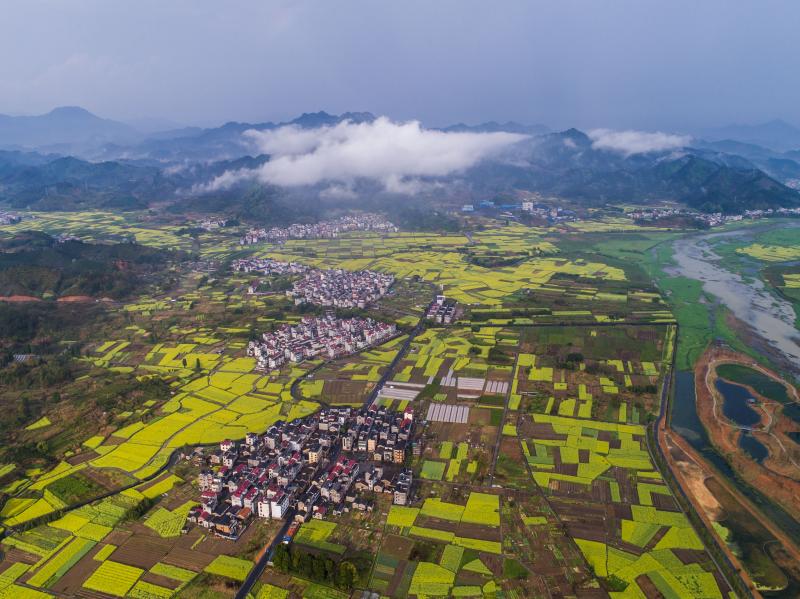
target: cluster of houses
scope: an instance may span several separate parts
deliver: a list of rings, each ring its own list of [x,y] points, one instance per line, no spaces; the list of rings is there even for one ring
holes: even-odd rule
[[[431,303],[426,312],[426,318],[433,321],[438,324],[451,324],[456,318],[457,301],[449,299],[444,295],[437,295],[434,301]]]
[[[396,325],[376,321],[370,318],[336,318],[332,312],[327,312],[323,317],[305,317],[296,325],[285,324],[272,332],[262,334],[261,340],[248,342],[247,355],[256,358],[258,369],[277,369],[288,361],[297,363],[317,357],[332,359],[350,354],[387,339],[396,334]]]
[[[211,232],[227,226],[227,219],[215,218],[208,217],[204,219],[197,223],[197,227],[207,232]]]
[[[796,208],[781,208],[758,210],[746,210],[744,214],[746,218],[756,219],[765,217],[776,216],[781,216],[796,217],[800,216],[800,207]]]
[[[532,202],[533,201],[523,201],[521,204],[521,211],[535,217],[545,219],[550,223],[572,222],[580,220],[575,212],[565,208]]]
[[[312,224],[293,224],[288,227],[258,228],[250,229],[240,240],[240,245],[247,245],[262,242],[280,243],[290,239],[314,239],[335,238],[342,233],[354,231],[397,232],[398,228],[380,215],[366,213],[350,216],[346,216],[330,221],[324,221]]]
[[[295,304],[309,303],[318,305],[345,308],[363,308],[380,298],[388,292],[395,279],[393,275],[368,270],[354,271],[337,269],[333,270],[313,270],[309,272],[299,281],[294,284],[291,290],[287,290],[287,296],[294,299]]]
[[[18,223],[22,220],[20,216],[16,214],[4,211],[0,211],[0,225],[12,225]]]
[[[627,213],[627,216],[636,221],[651,221],[675,217],[690,217],[695,218],[700,214],[684,208],[678,208],[658,207],[656,208],[635,210]]]
[[[412,443],[413,411],[396,412],[373,404],[368,408],[355,409],[350,407],[329,408],[313,415],[290,422],[278,421],[263,435],[248,433],[243,443],[224,440],[213,454],[199,457],[204,466],[198,476],[201,503],[190,510],[187,520],[209,529],[217,535],[229,539],[237,539],[253,518],[283,519],[290,518],[301,522],[354,510],[372,511],[375,493],[389,494],[395,504],[406,505],[410,500],[413,476],[404,466],[406,449]]]
[[[307,272],[310,267],[299,263],[278,261],[268,258],[247,258],[234,260],[231,264],[232,269],[236,272],[253,273],[282,276],[288,275],[303,274]]]
[[[463,204],[461,211],[466,213],[470,213],[478,211],[485,212],[495,212],[500,211],[500,216],[510,218],[516,218],[515,213],[523,212],[539,218],[545,219],[552,223],[563,222],[569,222],[579,220],[575,212],[569,209],[542,204],[531,201],[523,201],[520,203],[499,203],[489,200],[485,200],[478,203],[478,205],[472,204]]]
[[[61,234],[56,237],[56,242],[62,244],[75,241],[81,242],[83,240],[79,237],[71,234],[65,233],[66,234]]]
[[[705,224],[709,227],[714,227],[733,222],[738,222],[748,218],[754,220],[774,216],[796,217],[800,216],[800,208],[782,208],[758,210],[747,210],[742,214],[702,213],[684,208],[668,208],[660,207],[658,208],[636,210],[628,213],[629,217],[636,221],[655,221],[675,217],[688,217]]]

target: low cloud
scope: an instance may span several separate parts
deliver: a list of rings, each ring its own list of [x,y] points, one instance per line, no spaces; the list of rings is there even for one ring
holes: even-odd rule
[[[320,197],[328,199],[352,199],[356,198],[358,194],[350,185],[344,184],[333,183],[320,192]]]
[[[597,129],[589,132],[588,136],[592,139],[594,148],[615,151],[628,155],[677,149],[688,145],[691,141],[691,137],[660,132],[648,132],[631,130],[619,131],[604,129]]]
[[[330,183],[326,190],[328,197],[343,197],[351,193],[355,182],[361,179],[377,181],[388,191],[411,194],[431,184],[429,180],[463,171],[526,137],[510,133],[443,132],[423,128],[418,121],[399,123],[381,117],[370,123],[343,122],[334,126],[311,129],[288,126],[266,131],[249,130],[244,133],[246,139],[258,152],[271,155],[270,161],[256,169],[226,172],[205,186],[206,190],[223,189],[247,178],[282,186],[297,186]]]

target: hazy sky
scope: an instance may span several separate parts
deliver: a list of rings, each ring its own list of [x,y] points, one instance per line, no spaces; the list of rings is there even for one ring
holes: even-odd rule
[[[399,119],[419,118],[427,125],[498,120],[566,126],[686,130],[699,127],[782,118],[800,125],[800,52],[797,48],[800,2],[759,0],[632,0],[540,1],[405,0],[233,1],[179,0],[5,0],[0,7],[0,113],[37,114],[60,105],[80,105],[100,115],[120,119],[159,118],[186,124],[216,124],[229,120],[256,121],[289,119],[304,111],[365,110]]]

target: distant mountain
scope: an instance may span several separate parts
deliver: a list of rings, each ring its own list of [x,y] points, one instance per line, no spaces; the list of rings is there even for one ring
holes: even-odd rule
[[[465,171],[435,180],[448,184],[435,190],[437,199],[449,194],[455,200],[483,199],[518,190],[534,191],[596,205],[611,202],[681,201],[700,210],[739,213],[746,209],[800,205],[800,195],[792,188],[800,178],[800,152],[781,152],[758,144],[731,139],[692,141],[693,146],[632,154],[597,146],[592,137],[577,129],[541,134],[541,126],[491,122],[472,126],[460,124],[447,127],[445,131],[508,132],[525,133],[526,137],[500,154]],[[305,188],[265,186],[247,177],[231,189],[206,191],[205,184],[228,171],[253,170],[271,160],[268,155],[253,156],[242,134],[251,129],[264,131],[287,125],[305,128],[333,126],[344,121],[371,122],[376,118],[370,113],[346,113],[339,115],[316,111],[283,123],[250,123],[230,122],[216,128],[185,128],[163,132],[133,144],[110,142],[93,151],[93,161],[64,155],[0,150],[0,203],[13,207],[44,210],[109,209],[140,209],[165,200],[173,204],[171,211],[191,210],[229,213],[247,220],[276,223],[290,217],[297,223],[314,217],[307,200],[317,201],[326,184]],[[357,201],[392,201],[381,185],[372,180],[353,181]],[[56,117],[93,123],[106,122],[79,109],[56,110]]]
[[[531,139],[517,145],[505,161],[485,162],[465,173],[473,190],[483,195],[516,189],[527,189],[597,205],[611,201],[645,202],[649,201],[678,200],[703,211],[737,213],[747,209],[800,205],[800,194],[770,176],[744,157],[708,149],[685,148],[675,151],[652,152],[628,155],[595,147],[590,137],[576,128]]]
[[[734,125],[702,131],[702,137],[713,141],[726,140],[733,140],[750,144],[755,144],[778,151],[800,150],[800,129],[782,120],[773,120],[765,123],[753,125]]]
[[[128,125],[136,131],[145,134],[156,134],[163,131],[183,129],[183,124],[168,119],[154,118],[145,118],[126,119],[124,123]]]
[[[80,107],[59,107],[46,114],[37,116],[16,116],[0,115],[0,146],[9,149],[20,148],[70,152],[76,147],[96,146],[106,143],[133,143],[142,137],[132,127],[116,121],[100,118]]]
[[[505,132],[532,135],[543,135],[549,133],[550,129],[543,125],[538,124],[532,125],[526,125],[511,121],[504,123],[498,123],[494,121],[490,121],[476,125],[467,125],[463,123],[459,123],[445,127],[442,130],[446,132],[471,132],[484,133]]]
[[[372,114],[368,112],[347,112],[340,115],[332,115],[323,111],[313,113],[304,113],[299,117],[287,123],[282,123],[277,126],[289,125],[293,125],[305,128],[317,128],[325,126],[333,126],[344,121],[350,121],[356,123],[373,122],[376,117]]]
[[[697,140],[692,145],[705,150],[717,152],[719,156],[738,156],[747,160],[755,166],[780,182],[785,183],[800,179],[800,151],[788,152],[783,153],[754,144],[750,144],[733,140],[724,140],[713,142]]]
[[[141,159],[146,158],[167,162],[174,161],[181,162],[186,161],[203,162],[235,159],[249,154],[252,149],[246,144],[242,134],[248,130],[263,131],[289,125],[305,128],[316,128],[324,126],[332,126],[344,121],[350,121],[358,123],[374,121],[376,117],[369,112],[347,112],[340,115],[334,115],[321,111],[314,113],[305,113],[291,121],[276,123],[271,122],[251,123],[233,121],[214,128],[199,128],[191,127],[161,132],[150,136],[140,143],[130,146],[107,145],[88,157],[94,159]]]

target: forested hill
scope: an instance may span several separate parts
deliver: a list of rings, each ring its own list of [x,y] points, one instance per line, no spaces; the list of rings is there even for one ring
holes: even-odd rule
[[[134,293],[140,293],[153,274],[153,280],[163,277],[163,267],[168,261],[182,257],[175,253],[129,243],[113,244],[90,244],[75,240],[59,241],[46,234],[37,232],[26,232],[14,237],[0,240],[0,296],[24,295],[47,299],[68,296],[89,296],[95,298],[109,297],[113,299],[122,299]]]

